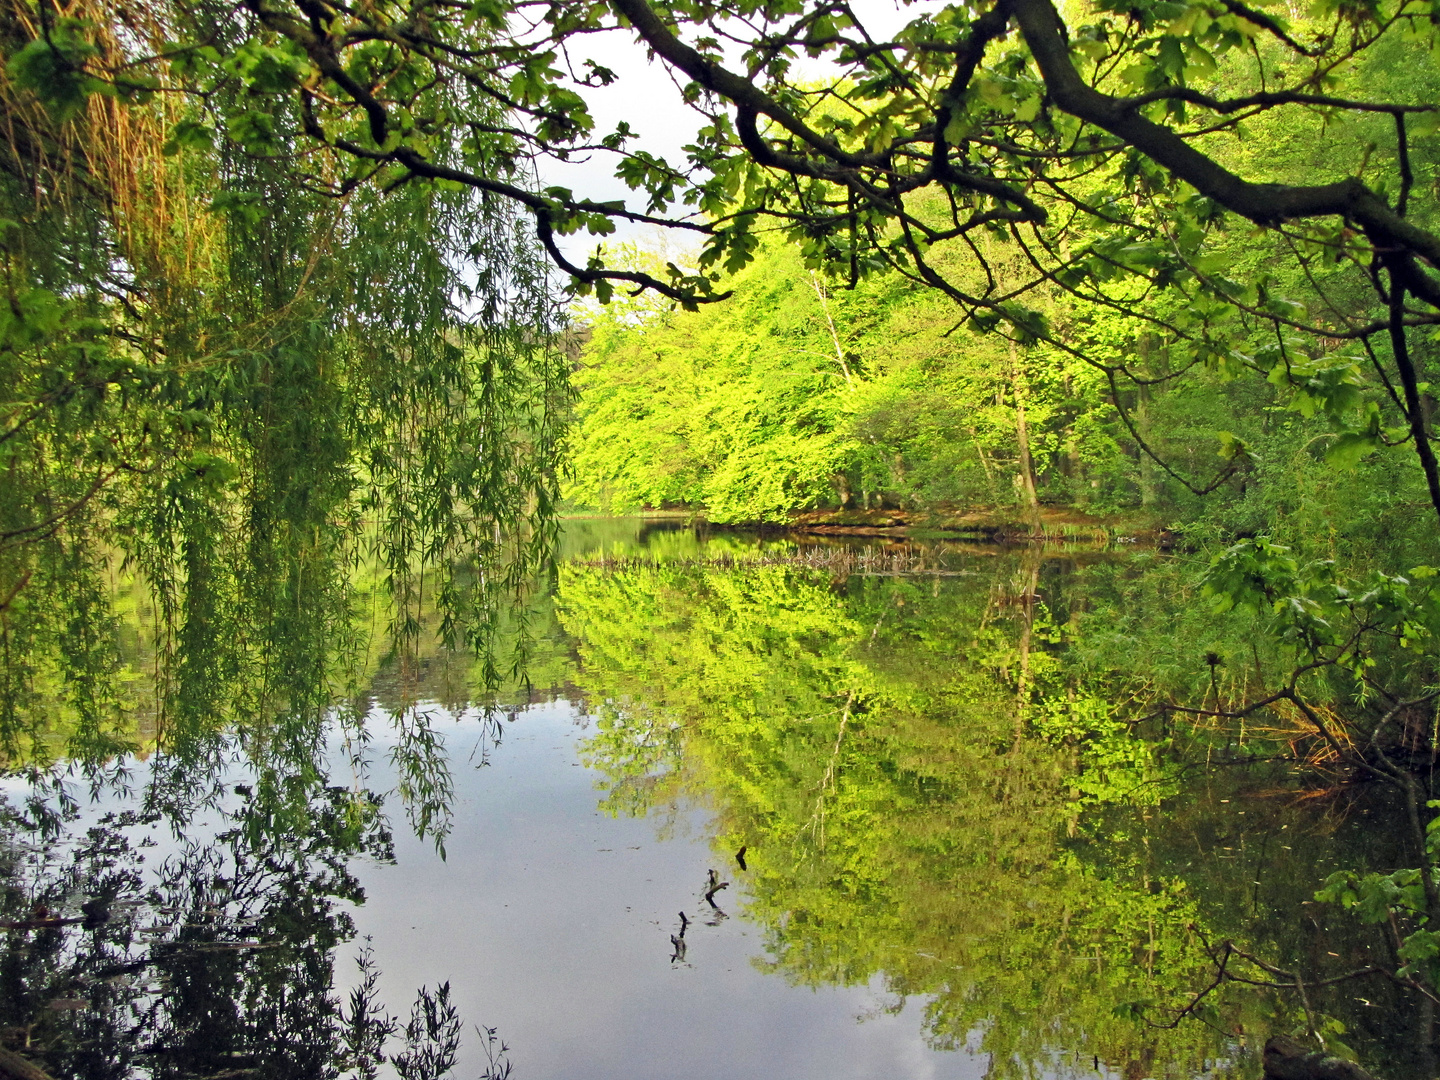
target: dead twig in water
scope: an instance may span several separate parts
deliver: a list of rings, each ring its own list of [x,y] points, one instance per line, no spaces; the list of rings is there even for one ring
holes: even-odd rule
[[[729,887],[730,883],[726,881],[720,881],[718,873],[713,869],[709,869],[708,887],[704,894],[704,899],[713,908],[719,910],[714,900],[715,894],[724,889]]]

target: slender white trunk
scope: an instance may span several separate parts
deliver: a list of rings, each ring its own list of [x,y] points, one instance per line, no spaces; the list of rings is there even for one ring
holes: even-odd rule
[[[828,305],[828,292],[819,275],[812,271],[810,275],[811,284],[821,308],[821,311],[831,338],[836,358],[848,388],[853,387],[852,379],[838,333]]]

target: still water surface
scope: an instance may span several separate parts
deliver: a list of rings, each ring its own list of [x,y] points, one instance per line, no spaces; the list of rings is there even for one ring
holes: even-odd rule
[[[73,807],[14,778],[6,782],[0,1035],[60,1077],[479,1076],[512,1065],[516,1077],[959,1077],[1256,1075],[1255,1051],[1267,1034],[1314,1023],[1388,1077],[1427,1077],[1423,1007],[1386,984],[1348,983],[1314,994],[1308,1019],[1292,995],[1228,983],[1198,1015],[1167,1024],[1215,975],[1214,944],[1227,939],[1277,965],[1332,972],[1373,963],[1384,941],[1312,902],[1330,870],[1401,865],[1390,807],[1366,793],[1308,791],[1270,742],[1131,728],[1091,691],[1074,641],[1097,611],[1115,628],[1136,613],[1125,583],[1140,556],[1042,549],[811,547],[622,522],[575,522],[558,576],[533,611],[532,687],[489,716],[467,703],[467,659],[432,649],[403,663],[379,654],[314,731],[284,717],[129,759],[92,784],[72,776]],[[476,1025],[493,1028],[509,1052],[489,1061]]]
[[[977,1077],[985,1074],[985,1055],[934,1051],[923,1038],[922,1001],[903,1002],[885,991],[880,976],[859,987],[796,987],[756,966],[764,957],[761,930],[745,920],[745,874],[712,853],[710,815],[701,809],[620,819],[598,812],[593,774],[578,765],[577,743],[584,738],[583,718],[565,702],[528,708],[510,725],[487,766],[456,775],[456,823],[443,864],[424,841],[397,839],[395,865],[368,865],[358,872],[369,898],[355,918],[360,934],[372,934],[388,997],[404,1004],[417,986],[450,979],[461,1014],[498,1027],[510,1045],[519,1075],[550,1078],[785,1076],[797,1078],[900,1077]],[[482,736],[480,723],[461,723],[448,730],[450,743],[467,762]],[[711,907],[702,897],[712,867],[732,882]],[[681,910],[690,918],[683,961],[672,960]]]

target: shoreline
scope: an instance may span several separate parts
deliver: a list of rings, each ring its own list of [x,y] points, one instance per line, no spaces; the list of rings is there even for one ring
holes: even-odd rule
[[[1153,518],[1119,514],[1111,516],[1095,515],[1069,507],[1040,507],[1039,531],[1013,508],[963,509],[951,506],[926,509],[818,510],[797,512],[787,521],[735,522],[716,523],[706,518],[703,510],[645,509],[615,515],[586,511],[561,514],[563,520],[581,520],[636,516],[649,521],[672,521],[717,532],[741,531],[780,534],[928,539],[956,538],[1003,544],[1020,544],[1046,540],[1083,541],[1100,544],[1131,543],[1169,549],[1179,541],[1174,532]]]

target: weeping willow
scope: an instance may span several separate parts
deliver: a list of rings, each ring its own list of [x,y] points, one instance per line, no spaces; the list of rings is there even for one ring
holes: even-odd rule
[[[222,4],[0,1],[0,263],[5,297],[0,316],[0,767],[41,771],[59,761],[98,765],[140,748],[198,767],[238,736],[251,754],[303,768],[330,707],[356,689],[381,640],[403,673],[427,636],[474,651],[479,689],[495,686],[524,657],[523,632],[498,634],[553,545],[555,483],[567,389],[562,322],[541,254],[509,209],[471,190],[375,173],[358,181],[305,132],[304,106],[249,99],[275,54],[256,51]],[[238,75],[202,97],[180,92],[183,60],[166,60],[166,40],[204,40]],[[103,86],[83,75],[80,61],[95,56],[125,76]],[[143,615],[143,643],[125,642],[117,603]],[[454,100],[456,114],[485,117],[489,102]]]

